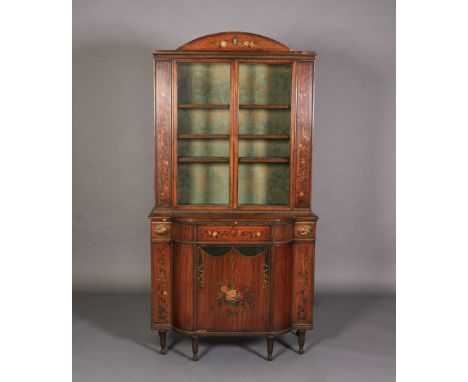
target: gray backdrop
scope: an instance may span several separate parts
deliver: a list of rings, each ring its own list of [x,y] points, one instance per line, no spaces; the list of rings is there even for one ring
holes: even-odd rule
[[[373,292],[394,293],[395,285],[395,7],[393,0],[322,0],[300,1],[258,0],[225,2],[218,0],[74,0],[73,29],[73,160],[73,285],[76,291],[148,291],[150,282],[148,226],[146,218],[153,204],[153,70],[152,51],[156,49],[174,49],[188,41],[206,34],[224,31],[246,31],[268,36],[298,50],[318,50],[315,111],[313,209],[319,216],[316,269],[317,292]]]

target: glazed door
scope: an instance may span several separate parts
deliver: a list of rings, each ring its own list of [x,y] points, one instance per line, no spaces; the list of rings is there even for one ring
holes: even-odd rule
[[[286,208],[291,205],[290,192],[291,163],[290,159],[291,145],[291,131],[294,115],[291,111],[293,98],[292,94],[293,86],[293,66],[291,62],[271,63],[246,61],[238,64],[238,130],[237,203],[240,208]]]
[[[174,115],[174,170],[176,193],[174,203],[178,208],[199,209],[287,209],[293,206],[291,191],[293,168],[291,154],[294,137],[295,113],[295,86],[293,61],[209,60],[205,61],[177,60],[174,67],[175,76],[173,93]]]
[[[188,208],[228,208],[231,203],[230,172],[231,142],[231,126],[232,103],[231,99],[232,61],[187,62],[182,61],[176,63],[176,78],[177,90],[174,94],[177,106],[174,121],[176,133],[174,143],[177,159],[175,168],[177,193],[176,205]]]
[[[197,292],[197,331],[227,332],[248,331],[259,332],[269,330],[269,286],[270,252],[269,247],[265,246],[252,247],[242,246],[231,247],[211,246],[198,247]]]

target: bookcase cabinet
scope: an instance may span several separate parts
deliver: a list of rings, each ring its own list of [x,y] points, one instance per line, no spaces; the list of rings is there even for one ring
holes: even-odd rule
[[[198,361],[198,340],[204,336],[264,336],[267,340],[267,360],[273,360],[273,337],[292,331],[298,336],[299,353],[303,353],[305,331],[313,328],[315,237],[317,217],[311,210],[314,52],[294,51],[278,42],[263,36],[242,32],[224,32],[197,38],[174,51],[155,51],[155,206],[150,214],[152,281],[152,329],[159,331],[162,355],[166,353],[166,332],[171,329],[192,337],[193,359]]]

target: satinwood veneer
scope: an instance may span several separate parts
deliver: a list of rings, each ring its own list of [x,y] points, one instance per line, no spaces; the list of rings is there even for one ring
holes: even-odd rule
[[[315,241],[317,216],[311,211],[313,119],[314,52],[294,51],[271,38],[244,32],[223,32],[202,37],[185,44],[176,50],[155,52],[155,111],[155,205],[150,215],[152,295],[151,328],[159,331],[161,354],[166,354],[166,334],[169,329],[192,337],[193,361],[198,360],[199,338],[206,336],[264,336],[267,342],[267,360],[272,361],[274,337],[292,331],[298,336],[299,354],[304,352],[305,331],[313,328]]]

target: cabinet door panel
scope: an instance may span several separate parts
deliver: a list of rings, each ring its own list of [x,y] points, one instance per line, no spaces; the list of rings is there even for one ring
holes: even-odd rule
[[[199,248],[198,255],[197,289],[197,331],[265,331],[269,329],[269,296],[268,274],[269,268],[269,247],[242,247],[234,248],[230,247],[208,246]]]

